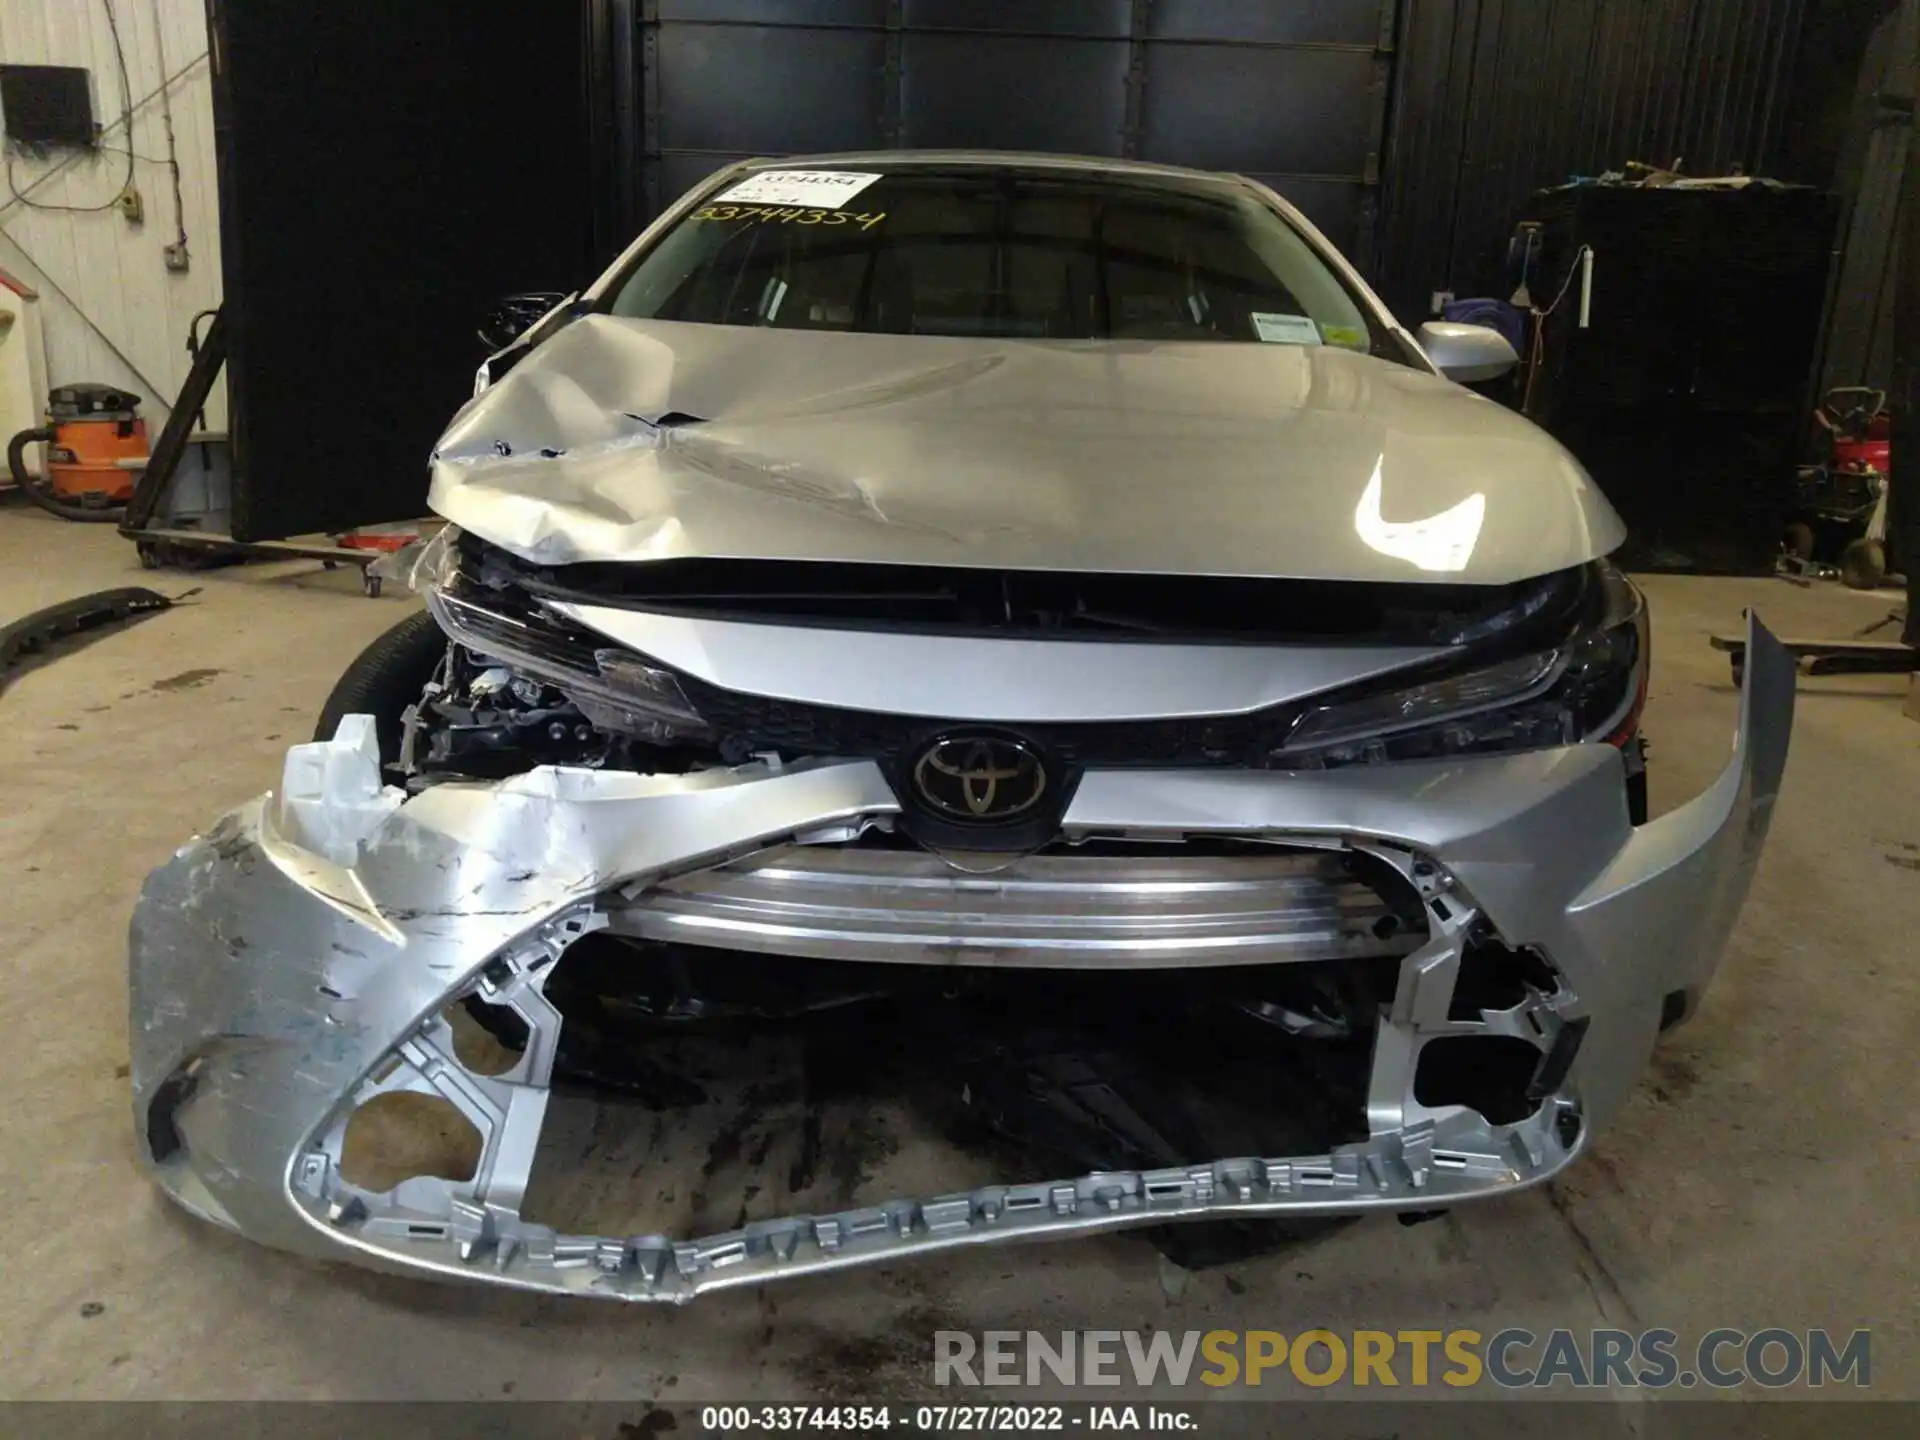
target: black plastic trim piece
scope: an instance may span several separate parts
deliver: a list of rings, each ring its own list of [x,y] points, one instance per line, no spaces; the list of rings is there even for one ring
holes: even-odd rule
[[[6,673],[21,657],[41,651],[54,641],[73,634],[97,630],[109,624],[169,608],[173,601],[145,587],[124,587],[89,594],[38,610],[0,627],[0,688],[4,688]]]
[[[1558,1092],[1571,1069],[1589,1024],[1589,1017],[1580,1017],[1563,1024],[1528,1087],[1527,1098],[1536,1103]]]

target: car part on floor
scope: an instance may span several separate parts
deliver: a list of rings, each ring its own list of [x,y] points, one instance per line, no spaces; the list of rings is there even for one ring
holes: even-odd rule
[[[98,592],[38,610],[0,627],[0,688],[4,688],[8,671],[20,658],[43,650],[49,644],[72,634],[96,631],[109,624],[169,608],[175,601],[143,587],[125,587]]]
[[[1920,651],[1901,640],[1870,640],[1866,637],[1904,619],[1904,612],[1897,610],[1860,630],[1853,638],[1838,640],[1787,639],[1777,642],[1798,664],[1798,669],[1811,676],[1835,674],[1905,674],[1920,670]],[[1748,637],[1723,633],[1709,636],[1710,646],[1729,655],[1731,679],[1736,688],[1742,685],[1746,676]]]
[[[137,415],[141,397],[106,384],[82,383],[54,388],[48,397],[47,424],[15,434],[7,446],[8,465],[15,485],[35,504],[67,521],[118,523],[133,492],[135,473],[144,467],[148,455],[146,422]],[[45,474],[37,478],[28,471],[24,453],[28,444],[46,444]]]

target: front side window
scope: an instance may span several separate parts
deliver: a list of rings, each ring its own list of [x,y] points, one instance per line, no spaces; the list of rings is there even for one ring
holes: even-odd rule
[[[1180,189],[1130,178],[973,168],[884,175],[837,209],[710,202],[696,209],[652,247],[613,290],[610,311],[619,316],[730,325],[901,334],[1050,339],[1142,339],[1334,346],[1400,356],[1348,289],[1297,231],[1253,197],[1227,187]]]

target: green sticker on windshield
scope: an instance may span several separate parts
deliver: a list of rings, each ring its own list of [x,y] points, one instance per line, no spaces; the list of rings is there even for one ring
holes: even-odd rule
[[[1368,349],[1368,338],[1363,329],[1357,327],[1337,325],[1321,325],[1321,333],[1326,343],[1337,346],[1362,350]]]
[[[1321,334],[1315,322],[1308,317],[1281,313],[1252,312],[1251,317],[1258,339],[1263,342],[1302,345],[1318,345],[1321,341]]]

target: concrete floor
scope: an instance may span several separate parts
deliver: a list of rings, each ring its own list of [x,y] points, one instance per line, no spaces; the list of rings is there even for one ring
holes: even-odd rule
[[[202,587],[193,601],[19,675],[0,700],[12,745],[0,778],[0,881],[6,885],[11,982],[1,993],[0,1181],[11,1238],[0,1274],[0,1392],[14,1397],[727,1399],[871,1396],[920,1384],[936,1327],[1378,1328],[1664,1326],[1692,1338],[1715,1326],[1874,1327],[1874,1395],[1920,1397],[1920,1229],[1914,1198],[1920,992],[1911,942],[1920,918],[1920,726],[1901,717],[1902,681],[1862,677],[1803,682],[1792,761],[1756,888],[1701,1017],[1665,1042],[1630,1111],[1562,1183],[1415,1228],[1369,1221],[1292,1253],[1168,1283],[1154,1251],[1124,1238],[970,1255],[708,1298],[680,1312],[562,1302],[400,1281],[275,1255],[189,1220],[166,1205],[135,1169],[125,1075],[124,924],[144,873],[225,808],[271,785],[341,667],[411,601],[362,598],[355,577],[304,563],[146,576],[111,528],[67,525],[17,505],[0,505],[0,619],[110,584],[153,583],[169,594]],[[1725,760],[1736,702],[1725,663],[1704,641],[1754,604],[1780,632],[1846,635],[1884,612],[1893,599],[1775,581],[1652,578],[1657,657],[1649,715],[1656,810],[1690,798]]]

